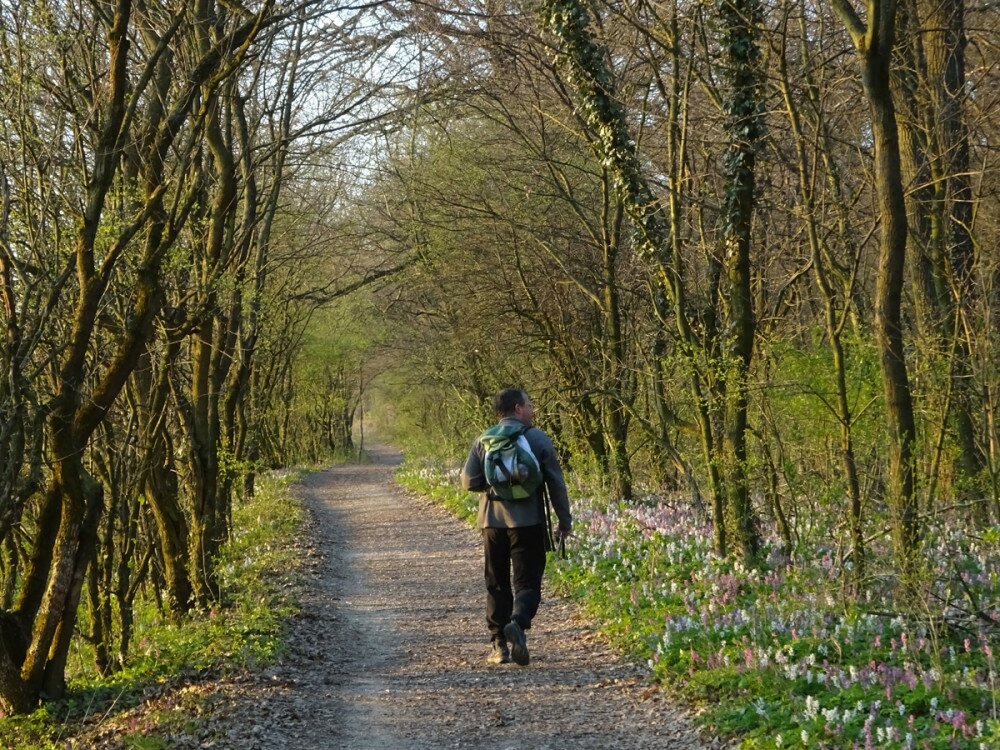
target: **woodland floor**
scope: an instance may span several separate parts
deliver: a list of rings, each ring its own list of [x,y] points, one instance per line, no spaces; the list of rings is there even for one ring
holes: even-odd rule
[[[190,686],[203,713],[196,729],[176,733],[168,743],[171,748],[225,748],[235,750],[424,750],[450,748],[606,750],[720,748],[723,743],[698,736],[684,710],[645,681],[642,669],[621,659],[584,621],[572,603],[547,596],[529,634],[530,666],[487,666],[488,636],[484,623],[481,549],[478,534],[436,506],[406,494],[392,483],[392,469],[400,457],[388,451],[374,450],[372,465],[345,465],[306,478],[299,492],[311,513],[310,540],[302,540],[311,557],[299,612],[291,626],[290,647],[282,662],[259,673]],[[113,732],[107,732],[95,746],[114,748]],[[173,696],[171,703],[185,703],[183,696]]]

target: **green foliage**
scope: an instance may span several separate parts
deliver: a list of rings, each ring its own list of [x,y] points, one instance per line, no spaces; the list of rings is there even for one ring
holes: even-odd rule
[[[289,410],[286,438],[286,461],[316,464],[322,461],[349,456],[355,453],[353,434],[356,412],[364,396],[368,383],[382,366],[375,352],[385,335],[383,325],[368,295],[360,294],[340,300],[316,311],[304,331],[302,345],[295,360],[292,377],[294,383],[287,406]]]
[[[777,342],[769,346],[759,366],[781,375],[759,397],[760,420],[766,427],[766,435],[758,444],[751,475],[754,486],[765,487],[770,483],[761,460],[767,450],[790,500],[787,505],[799,537],[809,537],[815,533],[825,533],[817,508],[844,513],[845,479],[841,463],[830,457],[839,455],[831,447],[839,445],[840,424],[836,410],[837,390],[832,354],[818,331],[813,340],[803,346]],[[859,471],[863,474],[875,471],[883,458],[868,446],[878,446],[884,432],[884,414],[881,402],[881,385],[876,353],[872,344],[853,334],[846,334],[844,340],[847,369],[847,387],[852,420],[852,435]]]
[[[594,301],[600,297],[604,262],[594,234],[601,221],[605,186],[599,163],[575,135],[560,128],[539,129],[538,111],[528,105],[496,110],[489,101],[468,105],[438,104],[415,114],[414,131],[398,147],[386,178],[370,190],[371,225],[384,230],[398,248],[416,256],[412,267],[379,294],[392,336],[387,346],[388,369],[373,386],[374,421],[381,435],[414,454],[438,458],[465,450],[474,435],[492,423],[490,399],[499,388],[518,383],[555,411],[557,406],[568,412],[580,406],[563,386],[569,369],[575,370],[579,389],[597,394],[622,385],[617,379],[605,388]],[[541,397],[546,388],[562,399]]]
[[[157,695],[171,695],[190,682],[272,663],[285,647],[284,623],[296,609],[294,590],[303,558],[298,543],[306,513],[290,492],[295,473],[260,477],[255,497],[236,503],[233,512],[233,539],[222,549],[218,569],[225,605],[194,613],[175,623],[164,617],[152,601],[138,602],[135,611],[135,648],[123,670],[102,678],[88,668],[89,647],[80,648],[74,655],[74,673],[70,674],[68,698],[47,704],[29,716],[0,718],[0,747],[16,750],[46,750],[65,747],[67,741],[97,715],[113,722],[119,713]],[[148,716],[140,730],[123,738],[133,748],[168,747],[158,736],[157,718]],[[185,709],[162,714],[162,722],[185,722],[197,711],[197,700],[188,699]]]
[[[366,416],[373,430],[377,431],[379,437],[403,449],[408,458],[418,461],[460,463],[475,436],[486,424],[485,414],[473,404],[454,397],[454,391],[445,391],[449,397],[443,398],[438,387],[421,386],[412,382],[410,372],[390,373],[382,376],[374,387],[371,409]]]
[[[803,440],[814,444],[825,436],[835,434],[839,424],[834,406],[836,395],[835,373],[832,355],[828,346],[817,332],[813,340],[804,346],[776,341],[770,344],[767,352],[768,366],[782,378],[769,389],[768,395],[781,421],[782,436],[788,435],[789,443],[798,444]],[[854,429],[860,442],[868,440],[881,428],[883,414],[872,403],[882,394],[877,354],[873,344],[856,335],[845,333],[844,341],[850,409],[855,419]]]

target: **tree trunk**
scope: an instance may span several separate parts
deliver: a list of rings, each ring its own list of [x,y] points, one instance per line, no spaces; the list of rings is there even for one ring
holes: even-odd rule
[[[169,610],[175,617],[189,610],[193,603],[193,592],[189,568],[189,528],[181,505],[172,442],[168,431],[167,418],[170,390],[169,376],[172,365],[179,352],[180,341],[170,341],[154,381],[153,364],[149,351],[145,352],[134,375],[136,396],[141,419],[140,440],[144,471],[143,489],[156,524],[157,536],[162,557]]]
[[[48,698],[63,698],[66,689],[65,670],[75,628],[77,615],[88,568],[93,559],[97,544],[99,524],[104,507],[104,487],[80,466],[81,484],[83,488],[84,510],[67,589],[59,621],[54,634],[42,677],[42,690]],[[59,571],[58,560],[55,569]]]
[[[878,188],[878,204],[881,220],[879,264],[876,285],[875,310],[876,338],[880,358],[890,439],[890,503],[895,519],[894,543],[898,563],[906,579],[915,572],[920,538],[915,487],[915,423],[903,341],[901,299],[904,277],[907,225],[894,106],[888,83],[892,25],[889,21],[887,31],[890,37],[867,54],[863,78],[871,109],[875,154],[875,171]]]
[[[611,388],[607,408],[607,429],[614,468],[614,483],[616,494],[628,502],[633,498],[633,478],[628,446],[629,417],[628,406],[629,375],[626,360],[626,343],[623,325],[617,265],[623,211],[619,205],[615,207],[610,218],[605,217],[605,235],[603,239],[603,307],[602,314],[606,328],[604,336],[608,350],[608,373],[605,379]]]
[[[219,309],[218,281],[228,265],[231,239],[230,222],[236,204],[237,190],[234,159],[222,127],[222,100],[217,93],[209,92],[206,139],[212,158],[217,183],[209,217],[209,229],[201,259],[201,275],[202,313],[191,343],[192,375],[190,396],[193,517],[191,530],[193,579],[196,600],[203,606],[218,598],[219,594],[214,565],[221,541],[219,496],[220,396],[213,366],[222,340],[227,334],[224,321],[217,324]]]
[[[890,450],[889,502],[893,518],[893,544],[902,583],[903,602],[914,586],[921,538],[915,484],[915,426],[912,400],[906,365],[901,315],[901,298],[904,281],[907,225],[896,114],[890,84],[891,63],[896,23],[896,0],[871,0],[867,27],[859,18],[848,0],[833,0],[834,7],[850,33],[860,57],[864,90],[870,106],[875,155],[874,168],[880,224],[879,260],[876,283],[875,312],[876,343],[881,365]]]
[[[753,306],[750,251],[755,203],[756,153],[762,130],[760,53],[758,43],[761,10],[757,0],[727,0],[720,4],[723,49],[729,90],[726,101],[726,129],[730,142],[725,156],[726,182],[723,212],[725,265],[728,279],[728,360],[725,364],[725,427],[724,437],[727,493],[737,539],[744,557],[749,560],[756,559],[761,544],[759,523],[750,498],[747,473],[748,381],[753,351],[756,321]]]

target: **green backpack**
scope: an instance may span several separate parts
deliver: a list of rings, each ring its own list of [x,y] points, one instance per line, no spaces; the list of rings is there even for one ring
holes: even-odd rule
[[[481,435],[480,440],[485,450],[484,461],[484,473],[489,490],[494,498],[502,500],[525,500],[534,498],[543,478],[540,465],[524,435],[528,428],[523,425],[506,423],[493,426]]]

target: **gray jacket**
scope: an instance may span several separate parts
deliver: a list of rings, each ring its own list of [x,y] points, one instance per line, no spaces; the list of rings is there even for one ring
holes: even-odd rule
[[[484,448],[478,437],[471,449],[461,475],[461,484],[464,490],[483,493],[479,503],[477,522],[478,528],[513,528],[543,524],[541,503],[529,500],[508,501],[488,498],[485,492],[487,485],[483,471]],[[534,426],[525,431],[524,436],[541,466],[544,481],[561,529],[569,532],[572,523],[566,486],[552,441],[543,431]],[[501,423],[521,423],[513,418],[504,418]]]

